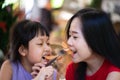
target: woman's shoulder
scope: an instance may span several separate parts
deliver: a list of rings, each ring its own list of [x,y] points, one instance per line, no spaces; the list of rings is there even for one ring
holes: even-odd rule
[[[67,67],[68,68],[72,68],[74,65],[74,63],[72,62],[70,62]]]
[[[105,62],[107,66],[108,71],[109,69],[109,73],[112,72],[116,72],[114,71],[120,72],[120,68],[114,65],[108,61],[106,59],[106,62]]]
[[[78,63],[76,63],[70,62],[68,65],[68,67],[72,67],[76,68],[78,65]]]
[[[8,78],[11,79],[12,73],[12,68],[10,60],[5,60],[2,65],[0,71],[0,80],[4,80],[2,79],[7,80]]]
[[[72,62],[71,61],[67,67],[65,76],[66,78],[66,80],[74,80],[75,67],[75,63]]]
[[[120,72],[116,71],[113,71],[109,73],[107,77],[107,80],[120,80]]]
[[[110,68],[109,66],[109,72],[107,78],[107,80],[120,80],[120,68],[117,67],[113,65],[112,64]]]
[[[120,80],[120,68],[114,65],[108,61],[106,60],[105,62],[107,66],[108,71],[107,80]]]
[[[67,71],[73,71],[74,72],[77,67],[77,64],[76,64],[72,62],[71,61],[67,67]]]

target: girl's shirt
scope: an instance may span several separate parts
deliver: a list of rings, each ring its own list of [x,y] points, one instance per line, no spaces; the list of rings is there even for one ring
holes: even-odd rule
[[[107,76],[110,72],[115,71],[120,72],[120,69],[115,66],[108,61],[106,59],[100,68],[97,72],[90,76],[87,76],[86,74],[86,80],[106,80]],[[74,77],[75,72],[75,68],[74,63],[73,63],[69,64],[69,66],[67,67],[66,76],[66,80],[75,80]]]
[[[31,74],[25,70],[19,61],[15,62],[12,62],[12,80],[31,80],[32,78]]]
[[[12,61],[12,80],[32,80],[32,77],[30,73],[26,71],[19,61],[13,63]],[[56,80],[57,78],[57,71],[55,69],[53,75],[53,80]]]

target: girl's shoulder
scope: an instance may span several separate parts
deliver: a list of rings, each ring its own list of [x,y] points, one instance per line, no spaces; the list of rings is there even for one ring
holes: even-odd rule
[[[5,60],[2,65],[1,68],[2,71],[4,68],[5,72],[6,70],[10,70],[11,72],[12,68],[10,60]]]
[[[12,66],[10,60],[5,60],[2,65],[0,71],[0,80],[10,80],[12,76]]]

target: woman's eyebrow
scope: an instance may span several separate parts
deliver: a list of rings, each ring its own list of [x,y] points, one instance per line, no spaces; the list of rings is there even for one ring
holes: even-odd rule
[[[76,31],[71,31],[72,34],[78,34],[78,32]]]

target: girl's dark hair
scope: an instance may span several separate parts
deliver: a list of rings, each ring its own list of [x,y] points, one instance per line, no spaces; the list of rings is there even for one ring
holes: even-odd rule
[[[120,68],[120,45],[118,37],[113,28],[112,22],[111,21],[109,17],[105,12],[96,10],[97,9],[85,8],[87,9],[83,9],[79,11],[74,15],[72,16],[67,25],[66,32],[67,38],[69,38],[69,31],[71,23],[72,22],[74,18],[79,18],[82,23],[82,31],[86,41],[89,47],[95,52],[104,57],[111,62],[111,63]],[[85,80],[86,73],[86,69],[87,65],[85,62],[82,62],[78,63],[78,68],[77,68],[75,76],[77,78],[74,80]]]
[[[27,48],[28,48],[28,44],[30,40],[32,40],[35,36],[39,35],[39,34],[43,36],[44,35],[49,36],[49,34],[45,27],[44,27],[38,22],[28,20],[24,20],[20,22],[19,22],[12,27],[11,30],[10,37],[9,48],[9,52],[8,52],[10,60],[13,61],[21,60],[20,59],[20,55],[18,51],[19,47],[22,45]]]

